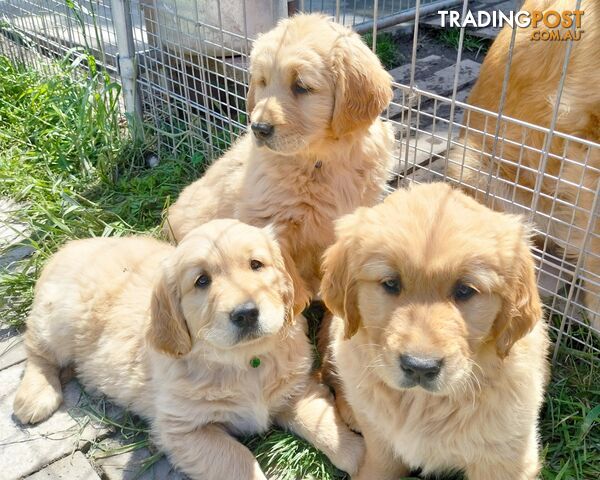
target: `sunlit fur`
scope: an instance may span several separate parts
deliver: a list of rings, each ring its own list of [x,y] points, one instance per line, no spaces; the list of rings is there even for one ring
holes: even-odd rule
[[[595,217],[590,224],[590,216],[600,175],[600,147],[592,149],[555,137],[549,150],[559,158],[548,157],[537,205],[539,212],[534,219],[537,227],[551,235],[559,249],[566,249],[567,255],[576,261],[586,241],[588,225],[592,232],[585,247],[589,253],[583,258],[585,296],[584,303],[594,312],[600,311],[600,224]],[[449,176],[462,182],[469,193],[496,209],[528,214],[525,208],[532,206],[538,173],[543,156],[541,152],[546,141],[544,133],[505,122],[501,123],[499,131],[502,140],[496,144],[496,156],[503,158],[503,162],[490,162],[497,123],[494,116],[488,117],[474,111],[468,114],[469,130],[462,132],[461,146],[454,147],[450,152]],[[532,27],[517,30],[503,111],[503,115],[549,128],[555,107],[568,41],[531,41]],[[582,39],[572,42],[572,48],[555,130],[600,143],[600,3],[595,0],[582,0]],[[500,33],[486,56],[477,82],[471,92],[467,103],[496,112],[499,108],[513,30],[507,25]],[[552,10],[560,12],[574,9],[576,1],[568,0],[526,0],[522,10]],[[485,196],[491,175],[499,175],[504,181],[492,181],[489,196]],[[600,316],[588,315],[593,325],[600,331]],[[488,131],[486,139],[477,132]],[[523,149],[519,148],[522,142],[527,146]],[[546,29],[540,24],[539,30]],[[516,182],[517,188],[510,187]],[[567,160],[561,161],[563,154]]]
[[[337,221],[337,241],[325,253],[322,297],[333,313],[330,350],[343,388],[337,395],[345,398],[354,414],[352,420],[363,433],[367,446],[366,460],[356,478],[362,479],[395,480],[409,468],[422,467],[425,473],[464,469],[469,480],[534,480],[539,470],[537,420],[548,373],[546,356],[548,339],[535,280],[534,264],[529,249],[528,231],[518,217],[491,211],[464,194],[444,184],[428,184],[397,191],[376,207],[362,209]],[[400,354],[443,360],[438,379],[424,386],[410,384],[400,365]],[[477,290],[467,300],[458,300],[453,295],[459,282]],[[387,292],[382,283],[389,278],[399,278],[399,294]]]
[[[369,206],[379,201],[387,178],[386,167],[391,161],[394,138],[391,126],[377,118],[392,99],[391,78],[357,34],[319,14],[301,15],[281,21],[275,29],[257,38],[250,59],[251,78],[247,104],[251,122],[274,124],[274,134],[268,141],[258,141],[251,132],[246,134],[196,182],[186,188],[169,211],[165,229],[177,241],[192,228],[212,218],[234,217],[256,226],[274,225],[296,293],[297,311],[302,310],[311,296],[317,292],[320,279],[320,261],[323,251],[333,240],[333,220],[359,206]],[[298,94],[297,83],[310,91]]]
[[[28,354],[27,368],[14,400],[14,415],[25,424],[46,420],[63,402],[58,369],[73,364],[83,385],[104,394],[152,422],[153,437],[175,465],[192,478],[206,480],[241,479],[266,479],[252,453],[232,436],[266,432],[273,421],[293,431],[322,449],[337,466],[354,474],[363,455],[363,440],[349,430],[337,415],[328,391],[310,377],[312,358],[304,317],[292,318],[293,288],[272,232],[229,220],[214,220],[190,232],[176,248],[146,237],[88,239],[70,242],[50,260],[36,286],[35,302],[27,322],[25,341]],[[240,338],[228,314],[235,307],[251,300],[259,309],[257,334],[250,339]],[[213,281],[205,289],[195,286],[198,276],[208,274]],[[261,360],[258,368],[252,368],[250,362],[255,356]],[[260,269],[251,269],[251,259],[262,262]]]

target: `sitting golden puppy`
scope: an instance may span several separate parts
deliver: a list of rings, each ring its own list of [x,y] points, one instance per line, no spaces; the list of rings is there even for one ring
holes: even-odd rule
[[[265,432],[273,420],[303,437],[325,452],[336,466],[351,473],[356,471],[365,449],[361,438],[349,430],[337,416],[327,390],[310,379],[311,348],[305,332],[305,319],[292,317],[293,290],[278,247],[271,233],[233,220],[215,220],[190,232],[176,248],[149,238],[98,238],[71,242],[51,259],[37,284],[34,304],[27,323],[26,341],[28,364],[14,402],[14,414],[25,424],[47,419],[63,401],[58,369],[73,363],[84,386],[98,390],[152,422],[153,437],[177,467],[195,480],[266,479],[252,453],[232,436]]]
[[[322,298],[335,315],[331,324],[331,351],[343,388],[343,392],[366,442],[365,460],[355,480],[396,480],[410,468],[421,467],[426,474],[459,469],[465,471],[469,480],[534,480],[539,470],[537,419],[548,375],[547,351],[549,342],[535,279],[534,265],[529,248],[529,232],[517,216],[494,212],[445,184],[428,184],[396,192],[375,208],[363,208],[337,222],[337,241],[325,254]]]
[[[381,199],[387,176],[386,166],[391,160],[394,137],[391,126],[377,118],[392,99],[391,78],[378,59],[352,30],[335,23],[320,14],[297,15],[280,22],[276,28],[258,38],[251,53],[250,64],[251,79],[247,102],[252,132],[245,135],[197,181],[186,188],[169,211],[165,229],[175,240],[179,240],[191,229],[213,218],[235,218],[255,226],[274,225],[294,285],[298,313],[319,289],[322,252],[334,241],[333,220],[361,206],[371,206]]]

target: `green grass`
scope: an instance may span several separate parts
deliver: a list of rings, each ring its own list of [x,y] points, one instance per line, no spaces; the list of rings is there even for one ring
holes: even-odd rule
[[[123,120],[117,108],[119,88],[100,72],[92,72],[87,77],[75,76],[67,64],[63,64],[54,75],[44,75],[13,64],[0,56],[0,195],[16,199],[24,206],[15,216],[32,231],[30,242],[36,252],[15,268],[0,273],[0,321],[18,327],[23,324],[33,296],[33,285],[46,259],[69,239],[102,235],[122,235],[141,232],[157,234],[163,208],[170,203],[180,190],[202,172],[205,162],[197,146],[186,148],[189,139],[179,133],[174,120],[160,127],[178,144],[181,155],[174,157],[165,151],[158,151],[152,135],[147,136],[145,145],[135,145],[123,128]],[[571,343],[564,342],[548,393],[541,420],[544,462],[543,480],[585,480],[600,478],[600,374],[597,361]],[[272,430],[263,436],[244,439],[266,471],[279,471],[280,479],[311,478],[334,480],[345,478],[320,452],[296,437],[279,430]],[[120,434],[124,445],[115,450],[102,451],[105,456],[149,446],[146,424],[127,414],[114,414],[104,401],[82,401],[80,407],[88,417],[104,423]],[[145,165],[145,156],[150,152],[160,153],[161,162],[152,170]],[[140,468],[149,468],[162,456],[154,451]],[[586,330],[571,332],[585,339]]]
[[[403,59],[403,57],[396,44],[393,37],[390,33],[385,32],[377,34],[376,50],[376,54],[379,58],[381,62],[387,70],[391,69],[399,65]],[[372,33],[363,35],[363,39],[368,46],[372,49],[373,37]]]
[[[582,351],[579,343],[572,340],[563,338],[558,354],[541,417],[541,431],[543,443],[544,466],[542,472],[542,480],[584,480],[600,478],[600,364],[596,354],[590,350]],[[586,328],[579,326],[571,328],[570,334],[593,345],[596,349],[600,348],[600,338],[594,335]],[[560,326],[560,318],[554,317],[550,321],[556,326]],[[552,333],[552,339],[556,340],[556,334]]]
[[[259,463],[269,478],[276,478],[280,480],[313,479],[318,480],[337,480],[348,479],[347,475],[334,468],[325,455],[307,442],[281,430],[274,429],[263,436],[254,438],[245,441],[246,445],[253,451]]]
[[[489,48],[489,42],[483,38],[477,37],[465,32],[463,40],[463,51],[475,52],[478,56],[479,53],[486,54]],[[442,29],[438,34],[437,38],[446,45],[458,50],[460,34],[460,28],[456,27]]]
[[[144,232],[157,233],[163,207],[202,171],[204,158],[186,162],[186,157],[172,158],[163,153],[159,166],[152,169],[147,168],[144,161],[145,149],[131,140],[124,129],[125,119],[119,114],[118,102],[121,88],[100,72],[91,73],[86,77],[76,76],[68,64],[61,64],[54,75],[44,75],[14,64],[0,56],[0,197],[8,197],[20,203],[20,210],[14,214],[14,219],[26,225],[31,234],[29,243],[35,250],[35,254],[18,268],[0,275],[0,315],[6,323],[18,326],[22,324],[31,300],[33,284],[45,260],[67,240],[91,236],[121,235]]]

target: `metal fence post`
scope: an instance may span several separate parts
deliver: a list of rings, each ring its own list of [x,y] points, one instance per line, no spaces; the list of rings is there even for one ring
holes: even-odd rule
[[[137,76],[137,64],[135,52],[135,47],[131,17],[130,0],[111,0],[112,8],[112,16],[118,49],[118,62],[119,74],[121,79],[124,102],[130,128],[132,134],[136,139],[140,139],[143,134],[141,127],[142,113],[142,106],[136,82]]]

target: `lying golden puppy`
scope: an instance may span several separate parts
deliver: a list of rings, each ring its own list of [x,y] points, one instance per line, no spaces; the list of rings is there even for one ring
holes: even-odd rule
[[[600,175],[600,147],[591,147],[555,136],[549,146],[549,154],[543,167],[544,150],[547,139],[544,131],[505,121],[498,126],[496,118],[472,110],[467,117],[468,129],[462,130],[462,137],[449,153],[448,176],[459,181],[466,191],[496,209],[528,214],[531,208],[536,211],[533,219],[537,227],[548,236],[549,245],[575,262],[583,255],[579,273],[583,281],[583,301],[591,324],[600,332],[600,223],[595,212],[592,216]],[[549,30],[541,20],[535,27],[517,29],[502,115],[548,128],[551,124],[569,41],[544,41],[532,40],[532,36],[553,33],[563,35],[571,29],[563,26]],[[557,131],[600,143],[600,4],[597,0],[581,0],[581,14],[566,21],[580,22],[580,39],[573,43],[556,123]],[[487,54],[478,79],[468,99],[468,103],[495,112],[499,110],[513,30],[507,25],[500,33]],[[521,9],[528,12],[572,12],[577,3],[571,0],[527,0]],[[499,128],[500,142],[494,142],[494,132]],[[541,194],[536,198],[536,187],[540,188]],[[552,13],[550,23],[558,18]]]
[[[215,220],[190,232],[176,248],[149,238],[98,238],[71,242],[54,256],[39,279],[25,338],[28,355],[26,371],[14,402],[14,414],[24,423],[36,423],[49,417],[63,401],[58,369],[73,363],[84,386],[97,390],[151,421],[155,440],[178,468],[194,479],[211,480],[236,479],[266,479],[254,457],[234,436],[265,432],[273,420],[303,437],[325,452],[336,466],[351,473],[356,471],[364,450],[362,439],[348,429],[338,417],[325,389],[310,378],[311,348],[305,332],[305,319],[292,317],[293,289],[279,249],[270,232],[230,220]]]
[[[391,159],[394,136],[390,125],[382,122],[378,117],[392,99],[391,78],[357,34],[319,14],[297,16],[280,22],[276,28],[258,38],[250,57],[251,79],[247,102],[252,131],[245,135],[197,181],[185,189],[169,211],[165,229],[175,240],[179,240],[191,229],[213,218],[233,217],[256,226],[274,224],[296,293],[297,311],[301,311],[319,287],[321,258],[325,248],[334,241],[333,220],[359,206],[370,206],[380,200],[387,179],[386,166]]]
[[[494,212],[445,184],[429,184],[398,191],[374,208],[363,208],[337,221],[337,241],[325,254],[322,298],[336,316],[332,320],[330,345],[345,397],[364,436],[367,450],[356,480],[396,480],[410,468],[422,467],[424,474],[463,469],[469,480],[534,480],[539,470],[537,419],[548,375],[548,338],[535,280],[534,265],[529,248],[529,233],[518,217]]]

